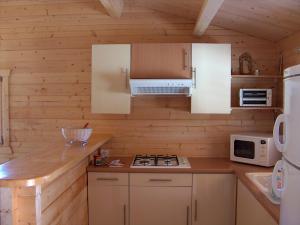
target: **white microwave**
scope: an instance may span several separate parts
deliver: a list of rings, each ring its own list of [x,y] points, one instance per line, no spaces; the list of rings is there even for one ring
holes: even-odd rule
[[[274,166],[277,161],[281,158],[281,153],[276,149],[273,138],[273,134],[263,134],[244,133],[240,134],[232,134],[230,144],[230,159],[233,161],[256,165],[263,166],[267,167]]]

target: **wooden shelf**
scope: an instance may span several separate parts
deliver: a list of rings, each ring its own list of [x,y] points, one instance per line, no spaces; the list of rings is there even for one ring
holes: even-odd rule
[[[249,79],[283,79],[283,77],[278,75],[257,75],[259,76],[255,75],[231,75],[231,78],[236,79],[244,79],[242,78]]]
[[[233,111],[234,110],[273,110],[278,111],[282,111],[284,110],[280,107],[243,107],[237,106],[239,107],[231,107]]]

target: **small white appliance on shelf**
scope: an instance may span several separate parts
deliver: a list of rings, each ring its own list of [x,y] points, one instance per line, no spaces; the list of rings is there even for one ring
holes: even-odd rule
[[[300,225],[300,146],[300,89],[300,64],[289,68],[284,71],[284,113],[278,116],[274,126],[273,134],[274,136],[274,141],[277,148],[282,154],[282,160],[278,161],[273,171],[272,184],[274,193],[281,198],[280,213],[280,225]],[[283,123],[283,141],[280,137],[280,127]]]
[[[240,89],[239,98],[240,96],[240,106],[256,107],[265,106],[269,107],[272,106],[272,89]]]
[[[187,158],[185,157],[180,157],[176,155],[136,155],[131,165],[131,168],[191,168],[190,164]]]
[[[233,161],[263,166],[267,167],[274,166],[276,162],[280,159],[281,155],[276,149],[273,139],[273,134],[245,133],[239,134],[232,134],[230,144],[230,159]]]

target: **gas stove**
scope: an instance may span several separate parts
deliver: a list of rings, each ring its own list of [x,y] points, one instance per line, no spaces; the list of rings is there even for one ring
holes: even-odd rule
[[[131,165],[131,168],[191,168],[191,167],[187,158],[185,157],[179,157],[176,155],[136,155]]]

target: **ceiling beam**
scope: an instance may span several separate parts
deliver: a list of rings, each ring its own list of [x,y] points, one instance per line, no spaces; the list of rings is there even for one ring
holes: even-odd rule
[[[194,34],[200,36],[204,33],[210,24],[213,19],[220,8],[224,0],[204,0],[194,29]]]
[[[101,4],[103,5],[107,12],[111,17],[120,17],[122,14],[124,4],[123,0],[100,0]]]

